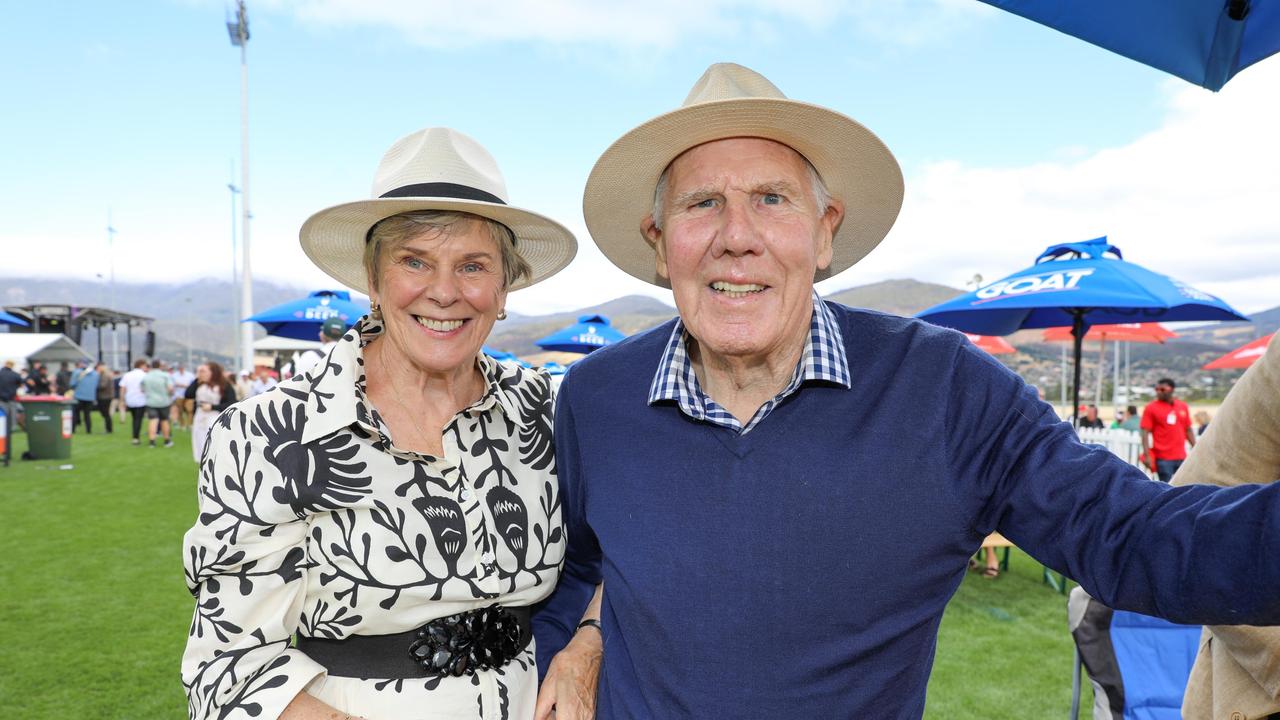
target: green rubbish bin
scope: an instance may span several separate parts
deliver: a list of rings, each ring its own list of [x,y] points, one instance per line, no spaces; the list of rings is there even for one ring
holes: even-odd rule
[[[49,395],[45,396],[30,396],[19,398],[25,409],[29,449],[32,457],[36,459],[69,459],[71,455],[72,421],[72,401],[58,396]]]

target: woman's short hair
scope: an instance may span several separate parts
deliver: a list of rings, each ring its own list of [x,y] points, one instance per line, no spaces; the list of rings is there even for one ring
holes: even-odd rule
[[[382,259],[389,253],[401,247],[410,240],[423,234],[438,233],[447,236],[458,222],[482,221],[499,249],[504,281],[502,287],[507,288],[520,279],[531,274],[531,266],[517,251],[514,233],[506,226],[494,220],[470,213],[436,210],[421,210],[394,215],[378,222],[370,229],[363,257],[363,263],[371,289],[378,290]]]

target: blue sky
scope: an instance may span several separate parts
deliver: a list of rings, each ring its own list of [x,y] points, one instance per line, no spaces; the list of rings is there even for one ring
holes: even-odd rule
[[[554,280],[512,296],[510,306],[519,313],[571,309],[634,291],[666,296],[616,271],[592,246],[581,218],[581,191],[594,160],[612,141],[638,123],[677,106],[708,64],[732,60],[762,72],[791,97],[832,107],[868,125],[896,153],[907,180],[907,200],[897,227],[867,260],[822,286],[828,291],[897,276],[961,285],[976,273],[990,280],[1023,267],[1047,244],[1109,234],[1130,259],[1220,295],[1247,313],[1280,304],[1280,182],[1277,178],[1280,60],[1246,70],[1217,95],[972,0],[834,3],[798,0],[783,7],[752,0],[613,2],[554,0],[446,4],[406,0],[250,1],[250,158],[254,275],[306,287],[333,286],[297,249],[297,227],[315,210],[367,196],[377,159],[396,138],[427,125],[448,125],[474,136],[494,154],[505,174],[512,203],[553,216],[579,234],[579,260]],[[239,184],[239,55],[224,30],[230,3],[195,0],[111,4],[85,1],[17,4],[6,11],[10,30],[0,51],[0,158],[0,244],[4,249],[3,274],[92,277],[112,264],[119,279],[158,281],[231,276],[230,179]],[[105,230],[109,211],[119,234],[109,255]]]

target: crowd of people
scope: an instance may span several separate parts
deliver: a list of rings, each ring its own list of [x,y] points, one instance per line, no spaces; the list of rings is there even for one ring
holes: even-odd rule
[[[22,401],[34,398],[60,398],[71,405],[73,434],[93,434],[97,425],[101,434],[114,435],[116,423],[128,424],[132,445],[152,447],[174,447],[173,430],[191,430],[193,458],[198,461],[209,428],[217,414],[237,400],[266,392],[277,384],[276,370],[263,366],[231,376],[217,361],[205,361],[190,369],[186,364],[143,358],[135,360],[128,372],[118,371],[101,362],[82,361],[48,364],[37,360],[23,366],[13,359],[6,359],[0,367],[0,404],[12,429],[25,429],[25,416]]]

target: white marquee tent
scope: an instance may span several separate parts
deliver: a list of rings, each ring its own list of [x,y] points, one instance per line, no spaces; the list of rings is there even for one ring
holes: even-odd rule
[[[51,363],[74,362],[81,360],[93,361],[93,356],[65,335],[57,333],[38,333],[10,332],[0,334],[0,362],[12,359],[20,369],[31,362]]]

